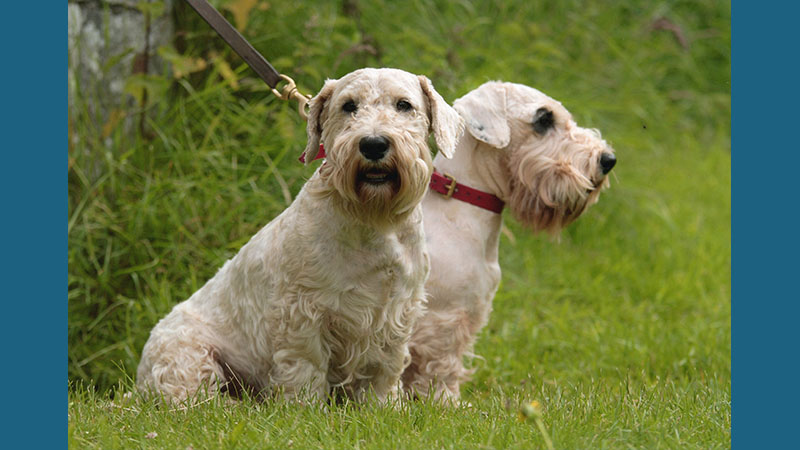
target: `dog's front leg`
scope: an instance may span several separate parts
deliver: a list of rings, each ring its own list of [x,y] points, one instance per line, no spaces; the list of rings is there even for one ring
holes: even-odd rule
[[[310,332],[319,328],[301,328],[285,335],[282,344],[273,354],[273,360],[274,364],[271,372],[270,381],[273,387],[282,389],[284,397],[288,400],[294,400],[306,398],[320,402],[327,400],[330,388],[327,378],[329,355],[324,346],[321,337],[318,332]]]
[[[464,368],[462,357],[470,350],[474,337],[474,328],[471,328],[469,312],[462,309],[455,309],[450,311],[427,311],[423,319],[417,322],[410,345],[412,356],[412,363],[403,373],[404,388],[412,395],[423,398],[431,395],[437,400],[447,402],[458,401],[460,394],[459,383],[468,378],[469,371]],[[441,331],[447,329],[447,334]]]
[[[407,345],[399,346],[386,346],[390,351],[383,351],[379,362],[374,364],[375,370],[368,389],[380,403],[395,405],[401,399],[402,389],[402,384],[401,377],[404,368],[410,360],[410,356]]]
[[[308,399],[317,402],[321,402],[328,398],[329,385],[326,379],[327,370],[323,370],[315,363],[307,359],[303,359],[300,355],[282,351],[275,354],[275,366],[271,375],[271,384],[281,390],[286,400],[297,400]]]

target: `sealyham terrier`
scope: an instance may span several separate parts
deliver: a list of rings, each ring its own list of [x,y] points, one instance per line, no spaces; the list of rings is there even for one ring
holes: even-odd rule
[[[421,201],[427,190],[433,167],[427,140],[431,131],[442,154],[452,156],[464,122],[433,88],[428,78],[393,69],[360,69],[337,80],[328,80],[310,104],[306,161],[311,161],[324,145],[326,160],[303,187],[292,204],[262,229],[200,289],[176,307],[154,327],[144,347],[137,374],[137,388],[176,401],[193,398],[197,392],[241,394],[242,390],[259,395],[282,392],[286,397],[324,401],[332,393],[363,401],[369,393],[381,401],[399,396],[401,375],[410,360],[408,344],[413,327],[424,307],[424,285],[429,273],[429,258],[425,249]]]
[[[501,213],[506,203],[519,221],[533,230],[555,233],[581,215],[587,207],[597,201],[601,190],[608,185],[607,175],[616,162],[613,151],[596,130],[578,127],[562,104],[536,90],[520,84],[488,82],[457,100],[453,106],[465,120],[468,132],[459,141],[455,157],[451,161],[437,156],[431,189],[423,201],[425,231],[431,265],[431,274],[426,286],[428,297],[427,312],[417,323],[410,345],[412,362],[403,375],[405,388],[419,397],[432,394],[438,399],[458,400],[459,385],[470,373],[463,367],[463,357],[470,355],[477,334],[487,322],[501,275],[498,259],[498,246],[502,223]]]

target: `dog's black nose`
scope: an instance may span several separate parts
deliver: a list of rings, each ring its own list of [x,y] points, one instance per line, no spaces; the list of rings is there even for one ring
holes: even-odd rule
[[[380,160],[386,153],[389,147],[389,140],[382,136],[369,136],[361,139],[359,143],[359,148],[361,153],[367,159],[375,161]]]
[[[602,153],[600,160],[600,164],[602,171],[604,175],[610,172],[616,163],[616,158],[614,154],[610,153]]]

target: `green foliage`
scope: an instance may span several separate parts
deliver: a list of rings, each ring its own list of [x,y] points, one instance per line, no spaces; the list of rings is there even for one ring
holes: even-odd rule
[[[231,448],[310,447],[532,448],[546,446],[536,424],[518,419],[521,406],[537,398],[543,406],[542,420],[556,448],[659,447],[730,447],[730,4],[710,1],[554,2],[383,1],[347,2],[247,2],[213,2],[232,20],[237,9],[245,36],[282,72],[294,77],[303,92],[314,93],[324,81],[364,66],[390,66],[428,75],[449,102],[488,80],[498,79],[529,84],[563,102],[581,124],[600,129],[618,153],[611,187],[584,216],[564,231],[558,242],[526,232],[507,215],[508,234],[501,243],[503,278],[491,319],[476,344],[475,377],[463,390],[473,409],[448,410],[422,403],[393,410],[347,406],[323,412],[281,403],[236,405],[210,404],[177,414],[142,401],[123,407],[108,400],[121,378],[132,377],[149,331],[172,307],[195,291],[262,226],[286,207],[312,171],[296,161],[305,144],[305,125],[292,106],[273,98],[266,87],[191,9],[177,1],[178,36],[174,47],[158,52],[179,71],[123,81],[137,99],[147,90],[145,137],[125,127],[125,117],[138,117],[140,103],[100,124],[84,108],[70,113],[69,206],[69,331],[70,441],[75,447]]]
[[[140,10],[142,13],[147,14],[153,19],[157,18],[164,14],[165,10],[165,6],[164,2],[160,1],[153,1],[145,0],[137,3],[136,8]]]

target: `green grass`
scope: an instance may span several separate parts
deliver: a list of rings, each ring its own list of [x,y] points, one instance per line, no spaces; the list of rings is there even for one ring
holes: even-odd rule
[[[280,402],[230,405],[213,402],[179,412],[135,400],[122,404],[117,385],[129,386],[145,340],[154,323],[203,284],[253,234],[284,208],[313,170],[295,162],[305,143],[304,124],[291,106],[277,101],[211,30],[180,2],[178,50],[209,61],[208,68],[175,81],[168,73],[158,81],[169,88],[148,105],[148,136],[124,133],[124,126],[98,121],[84,107],[70,113],[69,223],[69,440],[74,448],[286,448],[291,439],[294,448],[541,448],[546,445],[533,420],[519,420],[520,406],[536,399],[543,405],[543,423],[557,448],[730,448],[730,5],[714,1],[632,2],[451,2],[414,0],[407,2],[358,2],[358,9],[328,2],[269,2],[268,10],[252,9],[245,35],[282,72],[294,77],[303,91],[313,93],[324,81],[363,66],[390,66],[428,75],[449,102],[490,78],[532,85],[564,103],[582,125],[599,128],[615,148],[619,159],[609,191],[556,241],[527,233],[508,215],[505,219],[513,237],[501,240],[502,282],[491,318],[476,344],[475,379],[464,386],[464,398],[473,408],[449,409],[419,402],[394,409],[346,406],[324,411]],[[672,32],[649,27],[662,16],[678,26],[690,45],[685,49]],[[215,50],[239,77],[236,89],[223,77],[225,66],[210,55]],[[82,106],[92,90],[83,85],[75,103]],[[135,117],[138,110],[121,105],[121,112]]]

